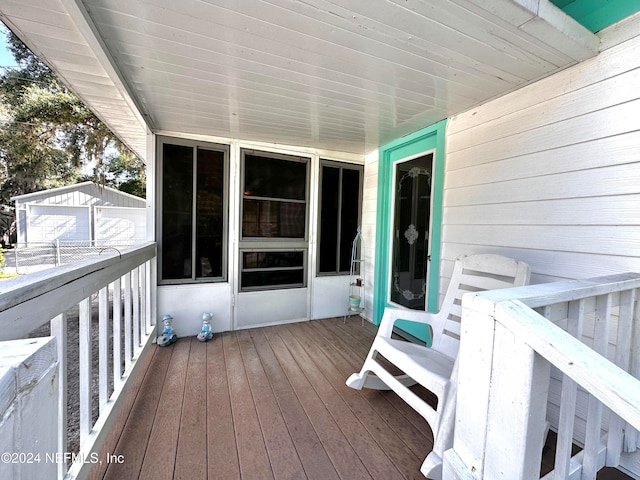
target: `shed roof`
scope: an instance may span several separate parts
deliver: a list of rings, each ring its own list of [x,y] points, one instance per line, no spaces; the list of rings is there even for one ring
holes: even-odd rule
[[[89,187],[94,187],[97,192],[106,191],[115,196],[118,197],[124,198],[138,202],[143,206],[146,204],[146,200],[142,198],[107,186],[103,186],[91,181],[87,181],[71,185],[29,193],[12,197],[11,200],[17,202],[24,203],[37,200],[37,199],[68,193],[75,191],[85,190]]]

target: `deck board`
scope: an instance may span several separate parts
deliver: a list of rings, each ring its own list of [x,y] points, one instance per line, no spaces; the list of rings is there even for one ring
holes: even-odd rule
[[[169,479],[173,478],[181,417],[189,355],[190,340],[184,339],[168,347],[172,350],[171,361],[166,372],[166,376],[153,425],[147,441],[147,447],[139,478],[145,478],[157,480]],[[126,464],[128,455],[126,451],[122,451]],[[145,439],[141,438],[137,441],[143,442]],[[114,476],[108,478],[122,478]]]
[[[138,437],[151,431],[156,409],[171,356],[171,352],[166,352],[155,349],[145,357],[145,363],[141,366],[139,375],[131,380],[133,384],[130,388],[114,425],[121,427],[115,427],[110,431],[100,456],[101,462],[92,469],[89,476],[90,480],[103,479],[108,472],[107,478],[137,478],[139,474],[146,449],[146,442],[137,442]],[[109,463],[105,461],[107,453],[116,453],[120,451],[127,451],[127,461],[123,463]],[[149,369],[150,364],[154,364],[157,368]]]
[[[368,428],[373,425],[366,416],[369,411],[355,411],[350,408],[347,399],[360,395],[344,384],[344,376],[329,368],[331,364],[329,359],[319,358],[321,354],[316,349],[308,350],[301,345],[298,340],[291,332],[291,327],[283,326],[272,329],[279,335],[291,354],[302,366],[303,371],[325,405],[331,405],[329,412],[345,437],[364,464],[370,475],[375,478],[401,479],[402,475],[380,446]],[[309,341],[309,345],[314,346],[315,342]],[[305,332],[304,338],[308,340]]]
[[[328,344],[323,342],[319,339],[312,340],[309,334],[310,328],[308,324],[297,324],[286,327],[315,362],[319,370],[351,411],[356,420],[361,423],[367,434],[364,438],[370,437],[376,444],[374,448],[370,448],[366,455],[370,459],[370,455],[379,455],[388,457],[390,463],[393,467],[393,473],[389,473],[389,479],[396,475],[398,471],[403,474],[401,478],[421,478],[421,476],[415,476],[416,472],[410,465],[414,465],[420,459],[408,449],[402,438],[388,425],[384,419],[367,400],[368,391],[360,392],[346,386],[344,380],[347,376],[336,367],[335,362],[340,362],[339,356],[334,355]],[[379,466],[376,472],[372,472],[372,476],[376,477],[384,475]],[[381,461],[377,461],[372,463],[377,464]]]
[[[137,478],[179,478],[305,478],[327,480],[343,478],[368,479],[421,478],[419,471],[421,459],[431,448],[431,434],[426,423],[402,402],[396,402],[391,392],[355,391],[344,385],[345,378],[358,368],[367,352],[374,330],[354,318],[343,325],[340,319],[335,319],[220,334],[212,341],[202,345],[193,338],[181,339],[169,348],[154,347],[154,354],[166,360],[151,366],[146,376],[164,378],[164,383],[146,381],[144,388],[155,390],[140,396],[142,403],[147,395],[155,398],[156,421],[149,425],[149,410],[145,410],[145,422],[130,420],[133,425],[124,431],[116,452],[128,459],[129,449],[136,454],[128,469],[118,465],[108,470],[104,478]],[[200,419],[204,407],[207,413],[207,422]],[[161,413],[171,405],[167,418]]]
[[[273,477],[269,459],[258,416],[256,406],[250,388],[238,342],[237,335],[224,335],[223,344],[227,367],[227,373],[237,445],[241,476],[248,479],[257,478],[269,479]]]
[[[402,443],[417,457],[424,456],[425,449],[430,452],[432,445],[432,434],[425,421],[403,402],[396,402],[397,398],[388,392],[380,392],[366,389],[360,392],[360,397],[365,399],[384,421],[386,425],[402,439]],[[360,368],[360,365],[353,365],[352,358],[364,358],[369,346],[362,352],[357,352],[345,349],[332,340],[336,335],[342,336],[341,332],[337,331],[330,333],[323,331],[327,327],[332,325],[328,323],[313,322],[308,324],[309,328],[313,329],[319,345],[323,348],[327,356],[341,373],[345,379],[356,370]],[[408,420],[405,414],[412,419]]]
[[[339,478],[334,466],[325,450],[319,437],[304,409],[302,404],[271,347],[267,341],[262,329],[249,331],[266,374],[268,378],[282,414],[303,466],[307,478],[317,480],[334,480]]]
[[[174,476],[175,479],[195,480],[207,478],[207,436],[206,409],[202,400],[206,398],[206,375],[207,371],[206,354],[206,345],[197,341],[195,337],[191,337],[189,357],[186,376],[181,418],[179,430]]]
[[[394,393],[368,390],[358,391],[348,388],[344,383],[348,375],[359,369],[375,334],[375,326],[361,324],[359,317],[351,317],[344,324],[341,318],[307,322],[217,334],[210,342],[200,343],[195,337],[178,339],[177,343],[168,347],[152,347],[139,376],[128,393],[124,410],[119,416],[100,456],[123,455],[124,463],[96,465],[89,476],[93,479],[262,479],[305,479],[320,480],[357,479],[421,479],[420,468],[422,461],[432,447],[432,433],[425,421]],[[599,479],[629,478],[615,471],[600,474]],[[429,398],[428,394],[419,390],[419,394]]]
[[[207,418],[207,456],[208,478],[240,478],[240,470],[229,389],[226,368],[226,362],[222,345],[223,335],[216,335],[212,340],[206,343],[207,355],[207,368],[205,377],[207,384],[207,394],[205,399],[200,399],[206,406],[204,407]]]
[[[304,409],[337,471],[341,478],[358,479],[364,479],[373,478],[368,474],[367,469],[334,419],[327,405],[320,396],[307,376],[304,371],[306,358],[294,358],[283,341],[276,331],[276,327],[262,329],[276,356],[295,391]]]
[[[252,339],[248,331],[240,331],[237,336],[240,345],[246,372],[251,390],[266,447],[275,479],[298,478],[304,478],[304,470],[288,430],[287,426]]]

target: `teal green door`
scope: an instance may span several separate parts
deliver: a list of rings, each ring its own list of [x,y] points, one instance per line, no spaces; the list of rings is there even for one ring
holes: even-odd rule
[[[438,289],[441,225],[445,121],[382,147],[380,152],[377,232],[376,237],[376,283],[374,303],[374,320],[379,323],[385,306],[392,306],[417,310],[436,311],[438,306]],[[410,335],[429,343],[428,327],[409,322],[400,322],[396,325]]]

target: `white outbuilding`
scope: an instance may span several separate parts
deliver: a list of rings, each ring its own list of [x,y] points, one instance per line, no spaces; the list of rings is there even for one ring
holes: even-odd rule
[[[146,199],[139,197],[88,181],[73,185],[21,195],[12,198],[15,202],[17,238],[18,245],[28,245],[58,242],[76,242],[91,245],[131,245],[144,239],[146,230]]]

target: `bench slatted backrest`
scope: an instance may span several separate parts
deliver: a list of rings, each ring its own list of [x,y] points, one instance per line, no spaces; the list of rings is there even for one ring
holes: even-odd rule
[[[465,293],[506,288],[525,285],[529,282],[530,271],[528,265],[503,256],[491,254],[479,254],[481,255],[463,256],[457,259],[448,289],[442,304],[438,321],[432,325],[433,331],[433,340],[432,347],[452,358],[457,356],[459,345],[462,309],[461,305],[462,297]]]

